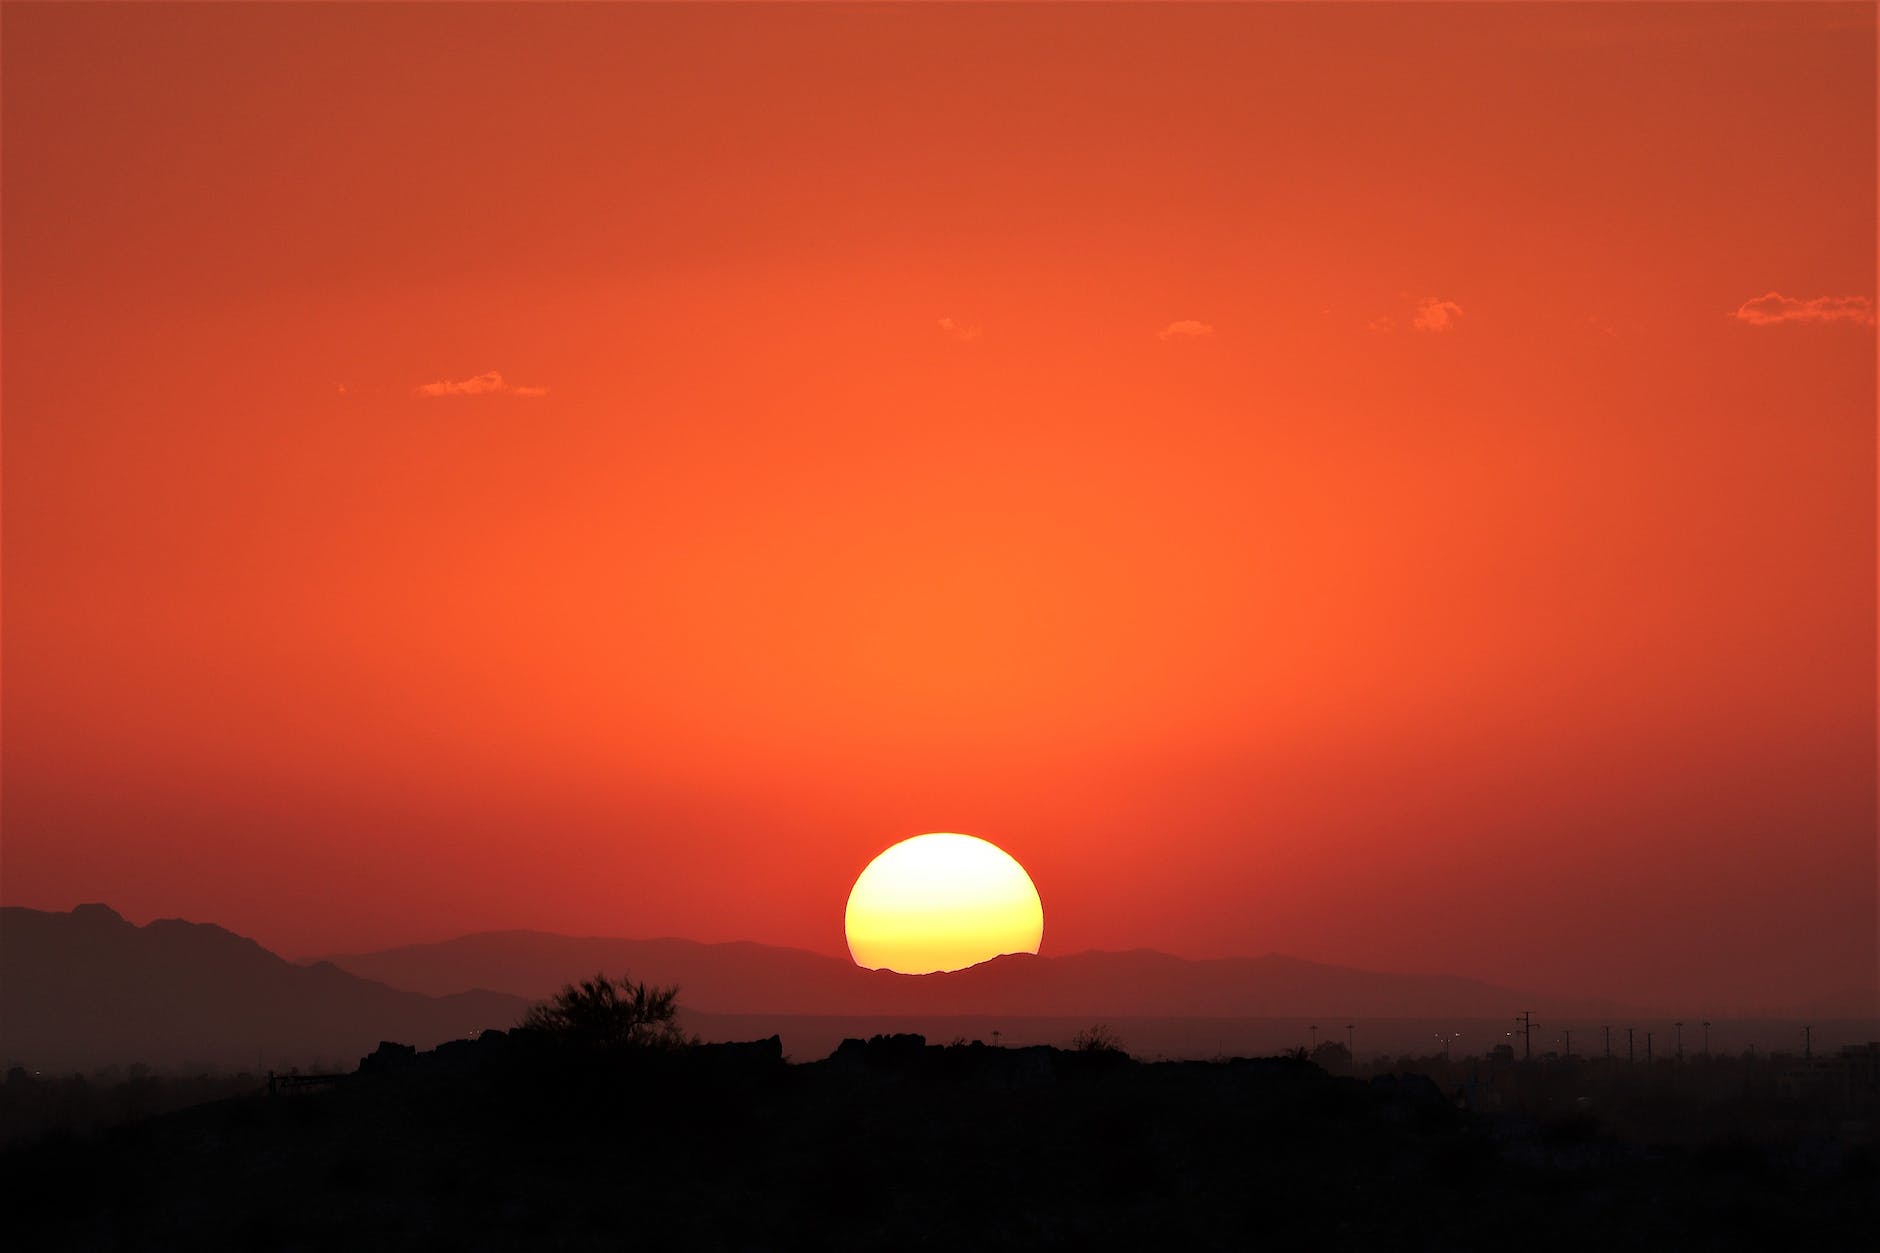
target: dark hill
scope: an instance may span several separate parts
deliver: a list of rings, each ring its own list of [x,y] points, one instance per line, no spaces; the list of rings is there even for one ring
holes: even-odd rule
[[[433,1043],[517,1021],[527,1002],[492,991],[434,997],[398,990],[326,964],[298,966],[223,928],[167,918],[137,927],[104,905],[83,905],[66,914],[6,906],[0,915],[0,1060],[41,1070],[65,1070],[139,1061],[158,1067],[215,1066],[284,1068],[324,1061],[350,1065],[384,1038]]]
[[[527,1033],[492,1034],[425,1056],[388,1046],[332,1088],[244,1096],[82,1137],[55,1138],[0,1153],[9,1237],[31,1249],[478,1250],[1024,1249],[1368,1249],[1835,1250],[1869,1247],[1879,1199],[1871,1151],[1788,1136],[1683,1147],[1627,1142],[1578,1113],[1547,1122],[1464,1111],[1424,1076],[1336,1077],[1299,1058],[1142,1065],[1118,1054],[932,1046],[910,1036],[850,1042],[824,1063],[784,1066],[776,1040],[661,1053],[571,1054]]]

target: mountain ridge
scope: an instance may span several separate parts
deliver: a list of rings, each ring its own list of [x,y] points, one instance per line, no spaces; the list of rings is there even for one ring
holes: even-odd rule
[[[352,1064],[384,1038],[422,1043],[424,1048],[494,1026],[511,1026],[528,1006],[523,998],[489,990],[428,997],[358,976],[327,962],[295,964],[216,924],[168,918],[136,926],[105,905],[87,904],[63,913],[0,906],[0,1060],[53,1070],[138,1062],[160,1067],[196,1066],[277,1068],[322,1063]]]
[[[325,958],[342,969],[394,986],[433,995],[478,988],[537,998],[549,995],[567,980],[600,971],[680,987],[683,1003],[696,1012],[857,1015],[1022,1013],[1036,1015],[1300,1016],[1326,1013],[1370,1017],[1449,1015],[1498,1018],[1530,1007],[1549,1013],[1587,1013],[1621,1008],[1610,1002],[1524,993],[1466,977],[1357,970],[1276,952],[1250,957],[1188,959],[1146,948],[1053,955],[1009,954],[957,971],[912,976],[862,969],[836,957],[750,941],[703,942],[684,939],[569,936],[533,929],[509,929]]]
[[[141,1061],[154,1065],[282,1068],[319,1063],[346,1066],[387,1038],[424,1047],[517,1022],[530,1003],[595,972],[679,987],[682,1023],[708,1040],[791,1031],[798,1059],[826,1052],[845,1036],[884,1030],[985,1033],[1014,1027],[1045,1038],[1097,1021],[1129,1022],[1131,1040],[1185,1056],[1233,1037],[1241,1047],[1281,1048],[1306,1023],[1401,1022],[1512,1022],[1515,1013],[1531,1009],[1544,1023],[1626,1021],[1655,1012],[1616,1004],[1530,994],[1464,977],[1364,971],[1275,952],[1256,957],[1188,959],[1146,948],[1053,955],[1011,954],[959,971],[913,976],[861,969],[840,958],[748,941],[571,937],[527,928],[493,931],[367,953],[292,962],[217,924],[161,918],[137,927],[104,905],[83,905],[65,914],[0,906],[0,1061],[53,1071]]]

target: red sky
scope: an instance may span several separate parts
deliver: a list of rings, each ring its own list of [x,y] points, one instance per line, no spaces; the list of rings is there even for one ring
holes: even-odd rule
[[[1044,952],[1148,946],[1190,956],[1265,953],[1732,1009],[1872,985],[1875,954],[1875,36],[1872,5],[1162,7],[8,6],[4,16],[4,902],[214,920],[295,956],[507,927],[765,941],[839,953],[847,887],[881,847],[929,829],[991,838],[1028,866],[1046,901]]]

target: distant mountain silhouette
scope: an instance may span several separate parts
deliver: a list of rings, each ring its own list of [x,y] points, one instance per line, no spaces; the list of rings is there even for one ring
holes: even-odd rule
[[[102,904],[58,914],[17,907],[0,908],[0,1062],[53,1071],[141,1061],[160,1068],[194,1065],[284,1068],[324,1061],[350,1069],[383,1038],[433,1044],[483,1029],[514,1025],[527,1002],[495,991],[433,997],[387,987],[329,964],[296,965],[220,927],[171,919],[135,926]]]
[[[957,972],[918,976],[860,970],[847,961],[804,951],[745,942],[711,944],[675,939],[576,938],[534,931],[505,931],[327,959],[342,969],[400,988],[437,995],[481,987],[529,997],[546,996],[575,973],[604,970],[682,988],[681,1005],[691,1013],[835,1015],[1016,1015],[1086,1017],[1295,1017],[1306,1016],[1503,1018],[1528,1007],[1547,1013],[1592,1012],[1589,1003],[1539,997],[1459,977],[1368,972],[1276,955],[1195,961],[1147,950],[1054,956],[1010,955]]]

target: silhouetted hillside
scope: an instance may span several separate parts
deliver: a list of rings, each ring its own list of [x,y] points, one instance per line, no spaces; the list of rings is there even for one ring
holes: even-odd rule
[[[1148,950],[1051,956],[1008,955],[959,972],[918,976],[860,970],[847,961],[799,950],[748,943],[706,944],[676,939],[575,938],[534,931],[506,931],[328,959],[345,970],[395,986],[435,995],[483,987],[535,998],[549,994],[575,971],[628,970],[637,978],[681,986],[687,1010],[712,1014],[897,1015],[1015,1015],[1081,1017],[1293,1017],[1308,1016],[1505,1018],[1522,1007],[1555,1014],[1593,1012],[1588,1003],[1536,996],[1457,977],[1362,971],[1279,956],[1192,961]]]
[[[0,1060],[46,1071],[140,1061],[155,1066],[199,1065],[284,1068],[323,1059],[350,1064],[386,1037],[431,1044],[516,1020],[527,1002],[492,991],[434,998],[389,987],[324,964],[297,966],[217,926],[165,919],[137,927],[104,905],[85,905],[63,914],[6,906],[0,917]]]
[[[1879,1214],[1872,1148],[1847,1140],[1794,1133],[1675,1147],[1626,1140],[1577,1112],[1555,1122],[1461,1110],[1426,1076],[1337,1077],[1298,1057],[1143,1065],[1112,1051],[930,1046],[914,1035],[849,1041],[823,1063],[785,1066],[777,1039],[712,1047],[580,1053],[526,1032],[492,1033],[426,1054],[387,1044],[331,1088],[248,1095],[79,1138],[65,1136],[0,1153],[9,1234],[24,1247],[54,1249],[702,1249],[1422,1249],[1561,1248],[1613,1250],[1866,1249]]]

